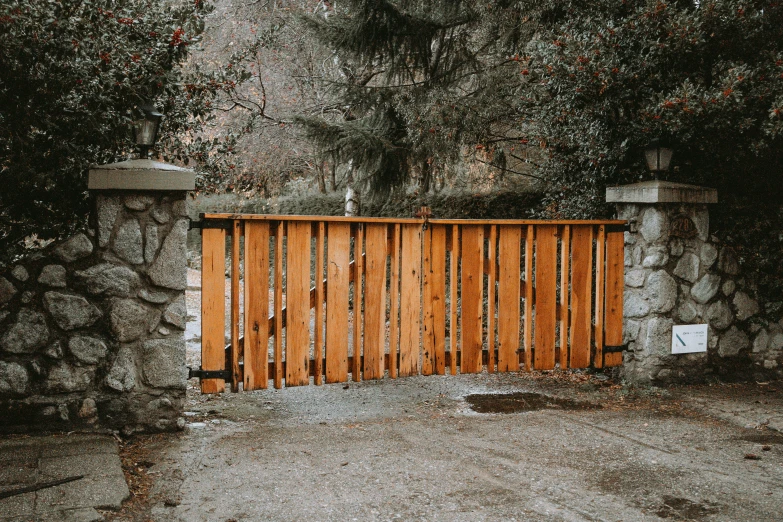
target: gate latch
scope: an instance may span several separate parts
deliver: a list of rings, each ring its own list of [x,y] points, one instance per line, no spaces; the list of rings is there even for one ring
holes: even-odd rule
[[[415,213],[415,217],[419,218],[423,218],[424,222],[422,226],[422,230],[427,230],[429,222],[429,218],[432,216],[431,207],[423,206]]]
[[[194,378],[205,379],[222,379],[225,381],[232,381],[232,374],[231,370],[204,370],[200,368],[196,369],[188,367],[188,379]]]
[[[628,350],[628,346],[629,345],[626,344],[622,345],[607,345],[602,348],[603,353],[619,353]]]

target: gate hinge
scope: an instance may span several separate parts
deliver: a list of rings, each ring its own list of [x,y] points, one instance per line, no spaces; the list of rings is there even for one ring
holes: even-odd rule
[[[628,346],[629,345],[626,344],[622,345],[607,345],[602,348],[603,353],[619,353],[628,350]]]
[[[231,370],[204,370],[200,368],[196,369],[188,367],[188,379],[194,378],[205,379],[222,379],[225,381],[232,381],[232,374]]]
[[[201,230],[206,229],[214,229],[233,230],[233,223],[231,220],[223,219],[203,219],[195,221],[191,220],[189,223],[189,230],[197,229]]]
[[[611,224],[606,226],[606,232],[633,232],[632,228],[630,223],[626,223],[624,224]]]

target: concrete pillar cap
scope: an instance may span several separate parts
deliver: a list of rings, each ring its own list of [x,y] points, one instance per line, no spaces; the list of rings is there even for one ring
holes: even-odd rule
[[[88,181],[88,189],[93,190],[190,191],[195,189],[195,172],[189,169],[147,159],[134,159],[116,163],[90,167]]]
[[[606,187],[606,202],[611,203],[679,203],[702,204],[712,204],[718,202],[717,189],[693,185],[659,180],[651,180],[638,183],[614,187]]]

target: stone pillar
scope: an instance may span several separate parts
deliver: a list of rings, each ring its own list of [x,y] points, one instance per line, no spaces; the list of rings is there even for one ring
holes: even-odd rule
[[[0,431],[111,429],[131,433],[137,431],[165,431],[182,427],[186,380],[184,329],[186,320],[185,290],[187,285],[186,237],[188,228],[186,192],[194,189],[194,172],[145,159],[91,168],[88,185],[96,205],[89,229],[27,258],[0,276]]]
[[[97,227],[97,248],[108,266],[131,268],[138,275],[139,285],[135,294],[113,295],[109,298],[108,318],[111,335],[118,348],[114,363],[108,370],[106,384],[116,391],[127,393],[129,418],[137,424],[126,425],[124,429],[168,430],[181,426],[187,376],[184,331],[187,317],[185,298],[187,283],[187,233],[189,226],[187,210],[187,193],[195,188],[195,175],[193,171],[147,159],[138,159],[90,169],[88,187],[95,198],[95,220]],[[87,292],[108,295],[112,293],[102,289],[103,276],[88,282]]]
[[[722,350],[721,333],[734,322],[734,316],[721,292],[722,272],[730,276],[739,273],[736,260],[726,248],[720,260],[718,240],[710,237],[708,204],[717,203],[717,191],[713,189],[664,181],[650,181],[624,186],[607,188],[607,202],[616,203],[618,218],[629,221],[631,231],[625,235],[624,341],[630,349],[625,354],[622,374],[627,381],[640,384],[675,381],[682,382],[703,380],[712,370],[709,363],[713,353],[671,355],[672,325],[709,323],[708,338],[709,353]],[[736,352],[736,347],[747,347],[747,337],[727,350]]]

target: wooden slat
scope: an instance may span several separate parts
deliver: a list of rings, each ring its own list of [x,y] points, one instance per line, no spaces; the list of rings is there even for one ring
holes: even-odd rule
[[[488,353],[487,370],[489,374],[495,372],[495,339],[496,291],[498,262],[497,257],[497,240],[498,230],[496,226],[491,226],[489,232],[488,257],[485,263],[488,267],[488,277],[487,300],[488,304],[487,313],[487,345]]]
[[[604,314],[605,283],[604,279],[605,275],[605,229],[602,224],[598,229],[596,244],[596,260],[595,267],[596,279],[595,302],[595,321],[594,336],[595,352],[593,360],[593,367],[598,368],[603,368]]]
[[[311,262],[311,224],[307,222],[292,222],[288,224],[286,271],[286,303],[287,313],[286,336],[286,386],[297,386],[309,384],[309,372],[308,368],[310,345],[310,311],[309,298]]]
[[[499,257],[498,318],[498,372],[519,371],[520,293],[521,243],[521,228],[516,226],[500,226],[499,231]]]
[[[488,371],[513,369],[523,360],[526,368],[552,369],[557,361],[561,367],[612,366],[622,363],[622,354],[603,354],[604,344],[614,346],[622,344],[623,234],[617,227],[623,221],[431,220],[422,236],[423,220],[314,218],[310,216],[252,216],[215,213],[206,217],[234,218],[229,232],[237,239],[246,232],[244,315],[239,308],[240,243],[231,241],[230,342],[225,346],[225,299],[202,308],[204,370],[230,368],[235,391],[241,378],[246,391],[265,387],[272,372],[276,387],[282,387],[283,377],[291,385],[308,383],[311,374],[320,385],[326,372],[328,382],[345,381],[350,370],[354,379],[383,377],[385,368],[391,377],[418,373],[421,355],[423,374],[444,373],[448,364],[453,374],[461,364],[464,372],[478,372],[487,363]],[[225,230],[206,227],[204,258],[221,280],[204,268],[204,294],[210,294],[209,285],[220,285],[220,296],[225,296],[224,269],[216,270],[218,260],[225,264]],[[504,255],[502,227],[516,228],[519,245],[525,226],[525,279],[519,279],[521,255],[516,263],[516,307],[509,309],[504,291],[514,293],[506,273],[514,259]],[[323,259],[328,223],[339,237],[341,225],[348,238],[341,275],[349,282],[329,296],[331,258]],[[358,289],[354,335],[356,357],[348,357],[348,301],[351,280]],[[385,355],[386,256],[392,255],[390,278],[390,353]],[[270,237],[275,237],[274,313],[269,317],[268,278]],[[446,250],[452,252],[448,268],[451,272],[450,351],[446,353]],[[519,296],[525,294],[524,351],[519,350]],[[316,237],[316,285],[310,289],[310,236]],[[483,276],[487,275],[487,350],[483,350]],[[287,250],[282,241],[290,224],[294,243],[301,227],[302,244]],[[315,308],[315,344],[310,360],[310,308]],[[203,380],[203,390],[223,391],[222,379]],[[350,230],[353,225],[357,253],[354,263],[350,261]],[[213,346],[224,346],[209,363],[208,338],[211,334]],[[275,335],[273,361],[267,361],[268,335]],[[509,310],[516,310],[516,335],[508,339],[514,326]],[[340,307],[345,312],[335,326],[330,308],[339,316]],[[489,237],[488,259],[484,259],[484,237]],[[223,314],[206,312],[211,307],[222,306]],[[593,299],[592,270],[596,270],[595,300]],[[239,338],[239,320],[243,320],[245,337]],[[330,361],[333,372],[344,373],[329,381]],[[515,357],[503,343],[517,346]],[[327,260],[327,279],[323,281],[323,262]],[[597,244],[593,267],[592,240]],[[554,342],[558,324],[560,330],[559,343]],[[558,236],[561,265],[557,266]],[[214,326],[222,316],[223,329]],[[596,348],[591,362],[592,340]]]
[[[225,231],[220,229],[204,229],[202,236],[202,281],[201,285],[202,299],[202,370],[225,370]],[[222,393],[225,389],[225,382],[220,379],[201,379],[201,393]]]
[[[458,283],[459,279],[458,268],[458,261],[460,253],[460,241],[459,226],[453,225],[451,231],[450,266],[450,350],[451,357],[450,362],[450,370],[452,375],[456,375],[457,368],[458,338]]]
[[[593,254],[592,256],[593,226],[572,226],[572,251],[571,268],[572,272],[571,305],[571,319],[570,368],[584,368],[590,364],[591,341],[592,287]]]
[[[461,306],[462,314],[461,373],[475,373],[480,372],[482,368],[481,353],[482,349],[483,283],[483,248],[484,230],[483,226],[462,226],[462,245],[461,262],[462,268],[461,281],[462,291]]]
[[[420,343],[421,284],[422,248],[422,231],[420,225],[402,225],[401,236],[401,283],[400,306],[400,351],[399,376],[408,376],[417,374],[419,369]]]
[[[397,377],[397,368],[399,337],[398,323],[399,319],[399,278],[401,229],[399,224],[394,224],[391,230],[392,238],[391,237],[390,264],[390,311],[389,320],[390,324],[389,345],[389,362],[387,365],[389,377],[393,379]]]
[[[384,376],[384,365],[386,310],[387,237],[387,226],[383,224],[369,224],[366,228],[366,251],[364,305],[364,361],[363,370],[365,379],[378,379]]]
[[[604,326],[605,330],[605,340],[607,346],[620,346],[623,342],[623,300],[624,278],[624,234],[622,230],[610,230],[606,235],[606,293]],[[605,353],[604,358],[605,367],[617,366],[622,364],[623,357],[622,353]]]
[[[525,257],[525,285],[524,289],[525,293],[524,338],[524,366],[526,371],[530,371],[532,364],[532,353],[533,349],[532,345],[533,323],[533,272],[534,240],[535,230],[533,225],[528,225],[526,230]]]
[[[243,373],[243,390],[248,391],[267,388],[268,380],[268,330],[267,326],[269,311],[269,222],[245,222],[244,306]]]
[[[433,269],[431,276],[432,328],[434,339],[435,365],[434,369],[436,374],[441,375],[445,374],[445,351],[446,317],[445,294],[446,288],[446,226],[432,225],[431,250],[431,265]]]
[[[323,363],[324,321],[325,286],[324,275],[324,256],[326,224],[322,221],[317,222],[316,241],[315,288],[315,331],[314,354],[314,384],[319,385],[323,384],[323,376],[324,372]]]
[[[360,223],[354,226],[354,272],[353,283],[354,287],[353,314],[353,363],[351,367],[352,380],[358,383],[361,379],[361,362],[363,331],[362,333],[363,323],[363,299],[363,277],[364,228],[364,224]]]
[[[283,370],[283,288],[283,262],[284,250],[285,222],[281,221],[277,224],[275,240],[274,273],[274,308],[275,316],[274,349],[273,355],[274,361],[274,387],[278,389],[282,388]]]
[[[434,342],[435,342],[433,319],[432,292],[431,287],[432,283],[433,269],[431,259],[432,247],[431,249],[432,228],[430,226],[422,232],[423,241],[422,262],[422,355],[421,359],[422,363],[421,374],[426,376],[434,374],[435,358]]]
[[[561,240],[561,286],[559,316],[560,314],[560,345],[559,360],[560,368],[564,369],[568,367],[568,343],[569,309],[570,283],[570,239],[571,229],[570,225],[564,225]]]
[[[554,369],[555,363],[556,318],[557,298],[557,252],[558,242],[556,225],[537,226],[536,235],[535,274],[535,342],[534,367],[538,370],[549,370]]]
[[[241,221],[236,220],[232,223],[231,246],[230,298],[230,359],[232,374],[231,390],[235,393],[239,391],[239,384],[242,379],[240,374],[239,353],[239,333],[240,311],[239,305],[240,279],[240,251]]]
[[[349,292],[350,278],[350,249],[351,225],[343,223],[329,223],[327,233],[327,258],[326,323],[326,383],[346,382],[348,373]]]

